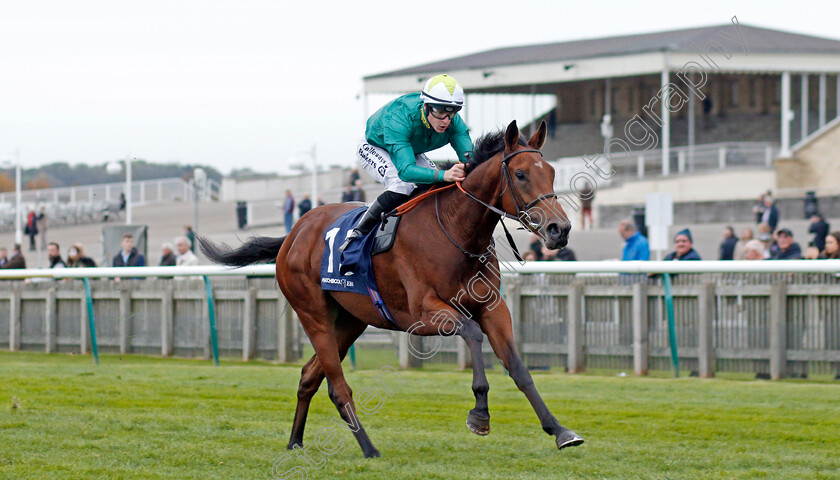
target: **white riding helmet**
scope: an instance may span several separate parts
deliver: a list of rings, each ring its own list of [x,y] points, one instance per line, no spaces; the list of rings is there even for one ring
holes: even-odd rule
[[[445,74],[441,74],[430,78],[426,83],[421,93],[424,103],[450,112],[457,112],[464,106],[465,98],[464,90],[458,82],[452,77]]]

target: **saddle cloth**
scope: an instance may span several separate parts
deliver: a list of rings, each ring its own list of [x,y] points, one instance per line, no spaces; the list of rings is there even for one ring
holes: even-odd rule
[[[380,230],[378,227],[363,237],[355,240],[342,252],[338,251],[339,246],[343,243],[348,233],[355,227],[367,208],[361,207],[347,212],[340,217],[326,230],[324,238],[326,246],[322,258],[320,273],[321,273],[321,290],[339,291],[356,293],[370,296],[382,317],[393,324],[393,319],[382,300],[375,282],[371,253],[376,237]],[[393,242],[394,232],[389,233]],[[386,225],[397,222],[389,220]]]

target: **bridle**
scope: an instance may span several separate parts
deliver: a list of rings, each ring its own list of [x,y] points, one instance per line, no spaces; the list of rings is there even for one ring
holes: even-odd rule
[[[542,153],[536,149],[521,149],[505,155],[501,161],[501,174],[503,187],[498,197],[499,201],[509,189],[516,208],[516,216],[487,203],[473,195],[464,189],[461,182],[457,182],[458,189],[468,197],[504,218],[515,220],[527,229],[532,231],[538,227],[531,219],[527,211],[539,203],[550,198],[557,198],[556,193],[542,194],[533,201],[526,203],[514,185],[509,168],[508,161],[515,156],[522,153],[538,153],[542,158]],[[438,200],[435,196],[435,208],[438,224],[444,232],[449,240],[465,254],[473,259],[484,255],[469,252],[456,242],[449,234],[442,224],[438,208]],[[517,260],[523,261],[503,220],[502,225]]]

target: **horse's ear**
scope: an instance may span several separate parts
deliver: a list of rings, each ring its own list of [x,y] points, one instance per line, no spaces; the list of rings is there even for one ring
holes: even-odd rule
[[[546,121],[542,120],[538,129],[532,136],[528,141],[528,145],[535,149],[539,150],[544,145],[546,137],[546,130],[547,132]]]
[[[505,143],[506,151],[511,151],[515,149],[518,144],[519,138],[519,130],[514,119],[508,126],[505,135]]]

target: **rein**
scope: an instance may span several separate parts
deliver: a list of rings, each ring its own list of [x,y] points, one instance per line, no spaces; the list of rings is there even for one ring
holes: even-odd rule
[[[461,182],[430,190],[416,197],[401,205],[385,216],[400,216],[406,214],[427,198],[457,185],[458,189],[468,197],[504,218],[515,220],[528,230],[534,228],[534,224],[526,211],[542,201],[551,198],[557,198],[556,193],[539,195],[533,202],[526,203],[514,186],[508,165],[508,161],[513,157],[519,154],[528,152],[542,154],[538,149],[525,149],[512,152],[503,157],[501,164],[502,176],[504,184],[498,198],[500,199],[509,188],[516,208],[516,216],[512,215],[479,199],[464,189]],[[483,254],[475,254],[468,251],[455,241],[444,227],[440,218],[437,196],[435,198],[435,211],[438,223],[449,240],[463,253],[471,258],[479,258]],[[521,256],[503,220],[502,225],[509,243],[518,261],[524,261]]]

